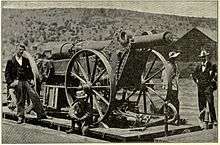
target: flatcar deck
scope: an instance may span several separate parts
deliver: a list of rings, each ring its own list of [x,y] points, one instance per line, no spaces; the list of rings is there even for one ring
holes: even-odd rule
[[[25,122],[27,123],[39,125],[45,126],[51,128],[58,130],[61,130],[70,128],[71,125],[71,121],[70,120],[58,118],[52,117],[49,116],[48,119],[46,119],[38,120],[35,115],[30,114],[26,114],[25,117]],[[12,111],[7,108],[9,107],[3,107],[2,111],[3,115],[2,114],[3,118],[16,120],[17,116],[16,118],[16,111]]]
[[[139,128],[119,129],[121,128],[93,128],[89,129],[88,134],[88,136],[101,139],[106,140],[117,142],[131,142],[140,141],[149,142],[153,142],[155,138],[165,137],[164,129],[164,125],[159,125],[157,126],[148,127],[147,129],[143,130],[143,127]],[[67,119],[64,119],[52,117],[49,116],[48,119],[37,120],[35,115],[27,114],[26,117],[26,123],[34,124],[43,126],[51,128],[58,130],[63,131],[71,127],[71,121]],[[169,130],[168,135],[171,136],[173,135],[187,133],[196,131],[200,130],[200,127],[196,124],[187,124],[185,125],[176,126],[172,125],[169,125]],[[7,107],[3,107],[3,118],[10,119],[16,119],[16,112],[14,111],[9,110]]]
[[[158,126],[148,127],[146,130],[142,131],[143,128],[131,128],[127,129],[111,128],[105,129],[107,128],[96,128],[90,129],[90,131],[93,135],[94,134],[100,138],[106,139],[110,139],[113,141],[133,142],[138,141],[148,141],[153,142],[155,138],[162,137],[166,136],[165,135],[164,129],[164,125],[160,125]],[[169,125],[169,130],[168,134],[169,136],[177,134],[187,133],[196,131],[200,130],[200,127],[197,125],[193,125],[190,124],[186,125],[181,125],[179,126]]]

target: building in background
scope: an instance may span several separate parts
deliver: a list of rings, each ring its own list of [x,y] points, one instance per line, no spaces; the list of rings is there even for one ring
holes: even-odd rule
[[[205,49],[206,50],[210,53],[211,61],[217,62],[217,32],[215,33],[210,30],[210,29],[198,27],[195,27],[180,38],[173,44],[175,49],[180,50],[182,53],[180,60],[186,62],[197,61],[199,55],[201,51],[201,49]]]

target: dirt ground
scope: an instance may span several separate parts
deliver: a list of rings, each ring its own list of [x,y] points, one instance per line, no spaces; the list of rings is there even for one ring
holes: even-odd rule
[[[190,120],[194,121],[197,121],[199,112],[198,109],[198,100],[197,85],[194,83],[192,79],[180,79],[180,87],[179,91],[180,109],[180,114],[182,117],[186,117],[189,118],[189,122]],[[218,107],[217,95],[217,91],[215,91],[214,94],[214,98],[216,113],[217,116],[218,114],[217,110],[218,112],[217,105]]]

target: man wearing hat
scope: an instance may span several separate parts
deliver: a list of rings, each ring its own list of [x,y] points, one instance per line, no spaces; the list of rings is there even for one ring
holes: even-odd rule
[[[175,117],[175,120],[171,123],[175,125],[180,125],[181,122],[179,114],[179,107],[178,90],[178,83],[179,73],[178,68],[176,62],[176,60],[180,53],[178,52],[173,51],[169,53],[169,60],[167,66],[166,73],[168,85],[167,89],[167,93],[166,100],[168,101],[175,106],[177,113]]]
[[[81,91],[76,91],[76,99],[74,103],[71,106],[69,110],[69,116],[70,116],[72,120],[71,121],[71,129],[67,130],[66,133],[71,133],[75,131],[77,131],[83,135],[85,135],[87,130],[88,129],[91,117],[91,113],[90,109],[91,106],[89,102],[88,101],[88,96],[85,92],[84,90],[79,90]]]
[[[217,121],[216,116],[214,105],[214,99],[213,92],[216,88],[217,87],[213,85],[213,82],[216,83],[215,77],[217,73],[217,69],[216,69],[214,64],[213,66],[209,60],[209,53],[204,50],[202,50],[199,56],[200,60],[201,58],[201,63],[197,66],[193,74],[192,74],[194,82],[197,84],[198,88],[198,102],[200,114],[199,119],[200,119],[200,123],[205,121],[205,112],[203,111],[206,107],[206,103],[208,100],[208,104],[210,113],[211,122],[215,125],[217,125]],[[202,124],[201,123],[201,127],[204,128]]]
[[[9,90],[14,88],[15,92],[16,99],[17,113],[18,119],[17,123],[20,124],[24,122],[25,114],[24,115],[25,107],[25,103],[27,96],[26,96],[27,94],[30,98],[34,106],[33,110],[37,113],[37,118],[42,119],[42,118],[46,118],[45,112],[39,98],[39,96],[36,92],[32,87],[34,83],[33,78],[34,80],[34,77],[29,60],[27,58],[23,57],[23,53],[25,50],[25,45],[21,44],[17,45],[17,51],[15,55],[10,59],[7,62],[6,68],[5,71],[5,77],[7,85]]]

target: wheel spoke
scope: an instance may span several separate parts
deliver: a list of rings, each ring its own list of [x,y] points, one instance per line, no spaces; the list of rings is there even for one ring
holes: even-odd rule
[[[95,89],[110,89],[110,86],[93,86],[90,88]]]
[[[144,90],[143,93],[143,98],[144,108],[144,112],[147,113],[147,109],[146,100],[146,94]]]
[[[88,77],[85,71],[79,61],[76,61],[77,65],[78,63],[79,68],[81,71],[83,75],[87,82],[88,81],[89,81]]]
[[[86,84],[86,81],[81,78],[81,77],[76,74],[72,72],[71,75],[72,75],[78,79],[83,83]]]
[[[90,104],[89,109],[92,116],[93,116],[93,112],[94,114],[93,109],[93,95],[91,94],[90,93],[88,97],[88,101]],[[93,123],[93,119],[91,119],[92,121]]]
[[[77,87],[71,86],[73,87],[67,87],[67,89],[78,89],[79,90],[84,88],[80,87]]]
[[[102,77],[102,76],[106,71],[106,69],[102,70],[102,71],[99,75],[94,82],[91,83],[94,84]]]
[[[127,100],[133,95],[137,92],[137,89],[133,91],[126,99]]]
[[[166,85],[166,83],[143,83],[146,85]]]
[[[164,101],[166,100],[162,97],[155,91],[151,88],[147,86],[146,85],[147,89],[149,89],[151,91]]]
[[[98,62],[98,57],[96,55],[95,59],[95,63],[93,69],[93,70],[91,78],[91,82],[93,82],[95,77],[96,69]]]
[[[157,110],[153,101],[151,100],[150,95],[147,91],[146,93],[148,98],[152,105],[154,111],[156,112]]]
[[[151,53],[148,53],[152,51],[151,50],[148,50],[147,52],[148,54],[146,60],[147,63],[149,56],[150,58]]]
[[[153,61],[147,73],[144,78],[145,79],[148,77],[156,61],[157,57],[155,56]]]
[[[101,110],[96,97],[94,97],[94,103],[98,111],[100,116],[103,117],[103,114]]]
[[[140,91],[139,95],[136,102],[138,106],[142,93],[142,91]]]
[[[151,50],[146,51],[148,52],[148,54],[146,58],[146,62],[148,62],[148,58],[150,57],[151,53],[150,54]],[[146,76],[146,72],[144,72],[141,77],[141,80],[144,80]],[[145,68],[146,70],[146,65]]]
[[[109,102],[100,94],[95,90],[91,90],[101,99],[108,105],[109,105]]]
[[[127,92],[128,91],[123,89],[122,96],[122,100],[124,101],[127,93]]]
[[[157,75],[165,69],[165,67],[162,67],[161,69],[156,72],[151,76],[145,80],[144,81],[143,83],[146,83],[147,82]]]
[[[88,78],[91,79],[91,75],[90,66],[88,53],[86,53],[86,60],[88,73]]]

